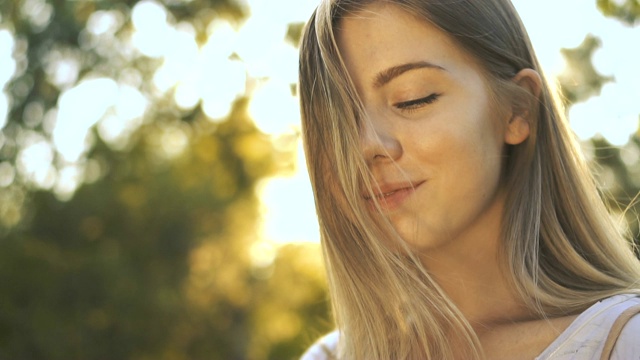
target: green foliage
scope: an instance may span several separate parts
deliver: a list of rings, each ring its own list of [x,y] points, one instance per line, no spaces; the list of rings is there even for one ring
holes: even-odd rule
[[[636,0],[626,0],[620,5],[620,1],[608,0],[597,0],[597,7],[605,16],[617,18],[617,19],[630,25],[634,25],[640,17],[640,3]]]
[[[199,106],[187,110],[178,107],[170,93],[161,95],[149,85],[162,61],[135,52],[128,41],[132,35],[131,12],[137,1],[34,1],[29,13],[25,12],[26,1],[1,2],[2,24],[16,35],[17,73],[6,88],[13,102],[0,144],[0,163],[9,163],[15,170],[20,167],[20,152],[30,145],[29,137],[52,142],[52,124],[45,114],[58,107],[62,93],[85,78],[106,77],[139,90],[151,103],[144,117],[123,142],[106,142],[94,125],[90,129],[90,147],[76,165],[82,171],[80,187],[71,198],[36,184],[18,170],[12,185],[0,187],[0,359],[279,359],[296,357],[320,334],[329,330],[325,286],[317,244],[289,245],[277,250],[267,262],[256,262],[251,251],[261,240],[257,220],[260,214],[256,186],[260,180],[287,167],[292,152],[275,147],[270,137],[259,132],[247,115],[247,97],[237,99],[228,117],[211,121]],[[247,10],[231,1],[165,1],[170,23],[190,23],[199,41],[207,40],[207,24],[217,17],[239,21]],[[96,39],[87,32],[87,22],[96,11],[108,11],[119,23],[106,39]],[[78,65],[77,78],[56,81],[53,63],[62,57]],[[60,172],[69,163],[54,153],[53,168]],[[170,142],[175,139],[186,139],[186,145]],[[46,11],[40,20],[37,11]]]
[[[258,216],[253,186],[256,180],[272,170],[267,166],[249,169],[246,165],[271,163],[268,138],[237,118],[216,128],[206,120],[195,120],[191,129],[201,126],[191,139],[189,147],[177,159],[151,161],[156,155],[152,139],[157,130],[155,124],[140,129],[140,138],[135,147],[125,153],[114,152],[99,143],[92,155],[109,165],[109,172],[100,180],[82,187],[71,200],[62,203],[46,190],[31,193],[30,217],[22,231],[13,231],[0,242],[0,292],[3,296],[0,312],[0,358],[60,359],[124,358],[143,359],[243,359],[290,358],[300,353],[316,334],[328,329],[328,324],[314,328],[308,325],[326,317],[327,307],[317,245],[292,245],[280,251],[276,260],[265,268],[255,268],[246,252],[256,238],[255,220]],[[234,150],[240,142],[257,148],[241,156]]]
[[[613,81],[613,77],[600,75],[594,67],[592,63],[592,58],[593,54],[600,45],[600,40],[589,34],[578,47],[570,49],[562,49],[561,52],[567,64],[566,71],[557,78],[561,85],[563,98],[567,104],[571,104],[586,100],[592,96],[600,94],[600,91],[604,84]]]
[[[287,32],[287,37],[286,37],[289,42],[297,46],[299,44],[305,24],[303,23],[291,23],[293,24],[289,24]]]
[[[598,180],[604,200],[615,215],[619,215],[621,219],[621,224],[635,243],[640,243],[640,223],[638,215],[640,211],[640,204],[637,197],[640,192],[640,160],[637,155],[640,154],[640,128],[634,134],[630,134],[630,141],[622,148],[613,147],[605,138],[598,136],[594,137],[584,144],[584,149],[592,156],[591,160],[593,172]],[[567,64],[564,72],[557,78],[567,111],[574,103],[582,102],[599,95],[602,88],[606,83],[617,81],[611,76],[603,75],[597,72],[592,62],[593,53],[601,46],[601,40],[589,34],[581,44],[575,48],[561,50]],[[621,5],[619,1],[605,0],[597,0],[597,7],[606,16],[613,17],[629,25],[634,25],[640,15],[640,3],[634,0],[628,0]],[[600,119],[604,124],[609,119]],[[640,114],[638,114],[638,122],[640,125]]]

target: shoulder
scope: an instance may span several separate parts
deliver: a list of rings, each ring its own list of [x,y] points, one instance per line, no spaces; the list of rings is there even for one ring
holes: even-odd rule
[[[302,356],[300,360],[329,360],[336,359],[337,346],[339,337],[339,331],[334,331],[324,336],[314,343]]]
[[[626,324],[622,329],[622,331],[616,342],[615,346],[611,355],[612,360],[636,359],[640,358],[640,313],[636,313]]]
[[[630,294],[613,296],[598,302],[593,305],[576,318],[574,322],[536,359],[598,359],[604,348],[605,341],[616,319],[626,310],[640,304],[640,297]],[[640,320],[640,316],[635,316],[624,327],[612,354],[612,359],[625,359],[640,358]]]

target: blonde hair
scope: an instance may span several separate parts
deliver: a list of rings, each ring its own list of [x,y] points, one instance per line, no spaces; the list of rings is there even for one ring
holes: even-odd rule
[[[578,313],[600,299],[620,293],[639,292],[640,266],[627,239],[606,209],[561,109],[544,77],[540,96],[534,99],[519,91],[512,79],[521,69],[530,68],[543,74],[523,25],[509,0],[385,0],[403,8],[446,33],[482,66],[496,101],[510,101],[533,114],[530,122],[531,134],[525,142],[508,148],[503,185],[507,191],[501,242],[501,263],[514,288],[531,311],[543,318]],[[336,45],[336,26],[345,15],[356,13],[374,1],[329,0],[321,2],[305,28],[300,51],[300,91],[305,149],[315,197],[335,321],[341,335],[338,358],[383,359],[420,358],[425,359],[482,358],[482,351],[477,336],[465,318],[410,251],[394,251],[387,240],[408,250],[387,219],[368,211],[362,197],[362,191],[373,191],[368,168],[360,152],[359,136],[364,110]],[[467,348],[452,349],[451,334],[455,334]]]

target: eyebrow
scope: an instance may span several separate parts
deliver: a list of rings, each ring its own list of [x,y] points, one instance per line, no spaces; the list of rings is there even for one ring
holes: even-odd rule
[[[408,63],[392,67],[382,71],[375,77],[374,84],[374,88],[379,88],[385,85],[395,78],[408,71],[417,69],[428,68],[445,71],[447,70],[442,67],[429,62],[423,61]]]

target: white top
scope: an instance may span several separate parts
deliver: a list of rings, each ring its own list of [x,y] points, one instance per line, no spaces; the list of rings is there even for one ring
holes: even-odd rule
[[[607,336],[614,322],[622,312],[631,307],[640,304],[640,298],[630,294],[610,297],[594,304],[577,317],[567,329],[540,354],[534,360],[596,360],[600,358]],[[623,329],[617,341],[610,360],[621,360],[640,359],[640,316],[634,316]],[[319,340],[305,352],[300,360],[331,360],[330,354],[335,354],[339,336],[338,332],[334,331]]]
[[[617,295],[603,300],[593,305],[576,318],[570,326],[535,359],[538,360],[563,360],[574,359],[587,360],[600,358],[607,336],[614,322],[622,312],[631,307],[640,304],[640,299],[634,295]],[[640,359],[640,316],[634,316],[623,329],[617,341],[611,356],[610,360],[623,360]]]

